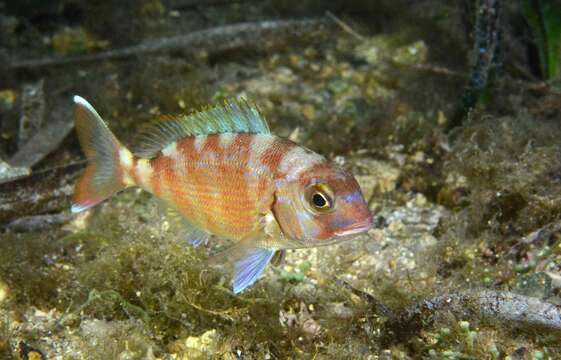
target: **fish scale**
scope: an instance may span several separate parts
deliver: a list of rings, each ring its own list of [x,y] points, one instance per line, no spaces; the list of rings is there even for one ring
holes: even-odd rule
[[[164,193],[171,193],[170,202],[195,226],[206,229],[213,234],[233,239],[242,239],[256,230],[262,203],[272,202],[272,194],[266,192],[272,180],[272,174],[264,170],[260,161],[261,153],[266,152],[268,148],[250,149],[254,137],[274,137],[270,135],[245,133],[241,134],[229,134],[233,138],[226,149],[221,144],[220,138],[225,134],[201,136],[181,140],[169,146],[176,151],[158,156],[150,162],[151,172],[158,179],[141,181],[149,184],[159,180],[164,173],[163,179],[153,192],[156,196],[164,197]],[[204,160],[209,152],[216,155],[215,160],[211,162]],[[251,154],[257,160],[249,166],[248,161],[252,151],[258,154]],[[260,141],[256,143],[266,143],[274,147],[275,141]],[[194,146],[194,142],[202,144],[200,151]],[[181,159],[190,159],[182,164],[176,164]],[[136,178],[141,178],[138,168]],[[149,192],[151,188],[143,186]],[[224,161],[227,155],[229,161]],[[183,171],[177,172],[178,167]]]
[[[236,241],[236,245],[227,252],[235,261],[233,292],[238,293],[254,283],[263,272],[276,253],[285,249],[321,246],[343,241],[351,235],[367,231],[372,225],[372,218],[358,184],[352,175],[318,154],[291,141],[272,135],[266,123],[255,106],[243,100],[236,100],[189,115],[169,116],[143,134],[134,154],[119,143],[92,106],[81,97],[75,96],[75,121],[80,142],[89,161],[88,166],[76,185],[72,208],[74,212],[86,210],[124,188],[138,186],[158,197],[178,212],[184,221],[190,242],[194,247],[207,242],[210,234]]]

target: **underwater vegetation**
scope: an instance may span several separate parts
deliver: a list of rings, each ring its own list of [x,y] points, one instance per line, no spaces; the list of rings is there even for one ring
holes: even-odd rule
[[[541,76],[546,79],[553,79],[559,75],[559,69],[561,42],[561,22],[559,15],[561,12],[561,3],[553,0],[537,1],[522,1],[522,11],[531,28],[539,53]]]
[[[72,0],[0,2],[0,124],[0,359],[137,359],[561,359],[561,88],[559,80],[559,9],[556,1],[319,1],[238,1],[160,0],[76,2]],[[73,215],[70,210],[75,184],[87,165],[74,127],[72,95],[87,97],[122,144],[128,147],[154,119],[166,114],[186,114],[229,99],[247,98],[256,104],[272,132],[317,152],[355,176],[374,221],[373,228],[353,240],[330,246],[291,250],[264,271],[258,282],[237,295],[232,290],[232,264],[214,259],[231,244],[212,237],[207,245],[191,246],[173,217],[148,192],[130,188],[88,210]]]

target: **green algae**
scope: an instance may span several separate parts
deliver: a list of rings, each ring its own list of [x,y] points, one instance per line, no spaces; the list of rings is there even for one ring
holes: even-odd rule
[[[481,231],[491,229],[507,234],[525,234],[555,220],[561,209],[554,200],[561,194],[561,189],[555,174],[561,165],[557,154],[559,150],[558,140],[559,129],[554,122],[542,122],[538,125],[524,112],[513,118],[490,119],[472,127],[468,127],[462,135],[465,139],[470,138],[470,142],[459,141],[460,147],[445,166],[445,170],[451,173],[458,172],[469,181],[468,187],[472,196],[470,201],[473,219],[471,223],[474,231]]]
[[[539,51],[542,78],[551,79],[557,76],[559,72],[558,68],[560,60],[559,55],[561,47],[561,23],[559,20],[558,15],[561,10],[561,6],[555,1],[522,1],[522,12],[528,23],[532,31],[536,45]]]

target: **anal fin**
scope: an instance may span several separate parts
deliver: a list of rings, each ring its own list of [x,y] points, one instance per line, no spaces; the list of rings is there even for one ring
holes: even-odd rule
[[[233,291],[236,295],[245,289],[255,283],[258,278],[264,271],[275,254],[275,250],[260,248],[255,248],[249,250],[245,255],[236,261],[235,266],[235,272],[233,284]]]

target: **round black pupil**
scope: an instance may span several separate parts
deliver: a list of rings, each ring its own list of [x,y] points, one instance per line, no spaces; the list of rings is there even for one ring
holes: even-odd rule
[[[327,205],[327,201],[323,195],[318,193],[315,193],[312,198],[313,203],[316,207],[321,208],[325,207]]]

